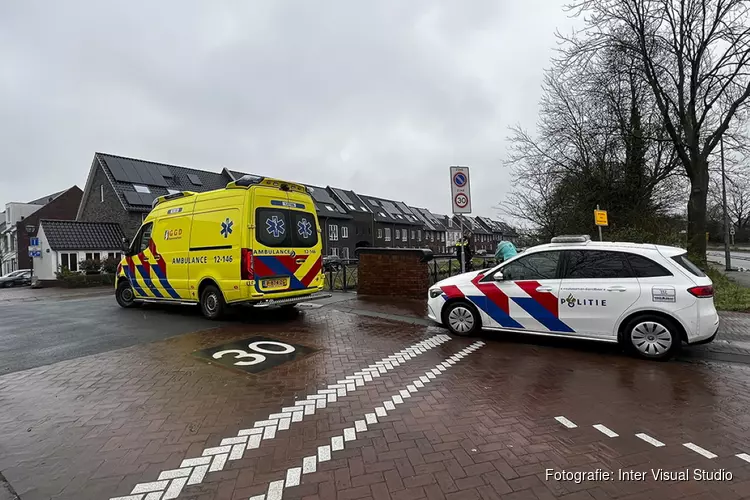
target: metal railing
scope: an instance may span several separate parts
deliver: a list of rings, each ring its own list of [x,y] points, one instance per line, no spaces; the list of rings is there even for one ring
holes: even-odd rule
[[[335,257],[328,257],[324,259],[323,270],[326,281],[326,289],[333,291],[356,291],[358,284],[358,259],[342,259]],[[436,255],[431,261],[427,263],[428,267],[431,285],[444,279],[461,273],[461,264],[455,255]],[[473,258],[471,262],[467,267],[467,271],[484,269],[492,267],[497,263],[493,256],[479,256]]]

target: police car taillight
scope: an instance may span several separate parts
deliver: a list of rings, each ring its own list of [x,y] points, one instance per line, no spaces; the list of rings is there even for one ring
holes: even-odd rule
[[[241,248],[241,280],[252,280],[254,279],[252,250],[245,248]]]
[[[712,284],[707,286],[698,286],[690,288],[687,291],[696,297],[701,298],[708,298],[713,297],[714,293]]]

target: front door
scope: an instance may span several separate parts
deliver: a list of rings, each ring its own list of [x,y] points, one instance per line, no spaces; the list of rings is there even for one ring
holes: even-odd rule
[[[624,253],[620,252],[588,249],[566,251],[563,281],[560,290],[560,318],[572,327],[578,334],[602,338],[617,338],[615,326],[621,318],[639,298],[641,293],[639,281],[633,273]]]
[[[484,311],[485,326],[509,329],[526,330],[536,332],[572,333],[572,329],[559,318],[559,300],[561,251],[554,250],[528,254],[509,261],[476,281],[475,284],[482,296],[477,298],[477,305]],[[495,279],[494,275],[499,270],[502,274],[502,280]]]

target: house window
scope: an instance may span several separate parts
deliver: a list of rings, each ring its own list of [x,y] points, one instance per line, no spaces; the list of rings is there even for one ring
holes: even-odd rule
[[[109,252],[107,258],[109,259],[113,259],[119,262],[119,261],[121,258],[121,253],[119,252]]]
[[[92,260],[99,261],[100,259],[100,253],[96,252],[94,253],[86,253],[86,255],[85,259],[88,260]]]
[[[103,204],[104,201],[104,184],[100,185],[100,200]]]
[[[399,229],[396,229],[395,232],[395,238],[396,240],[400,240],[401,238],[401,233]]]
[[[72,272],[77,272],[78,268],[78,257],[77,253],[61,253],[60,255],[61,261],[60,268],[66,268]]]
[[[337,247],[331,247],[330,250],[330,255],[333,256],[339,256],[339,248]]]
[[[411,238],[413,241],[416,237],[416,232],[417,231],[413,230],[411,232]]]
[[[332,241],[338,241],[338,226],[334,224],[329,224],[329,240]]]
[[[381,228],[377,229],[377,238],[379,238],[379,239],[383,237],[383,233]]]
[[[418,230],[418,241],[422,241],[422,231],[420,230]]]
[[[441,242],[445,242],[445,233],[440,232],[442,233],[438,234],[440,235],[440,240]]]
[[[408,241],[408,231],[407,229],[403,229],[403,239],[404,241]]]
[[[348,247],[344,247],[343,249],[342,247],[342,258],[345,259],[349,259],[350,257],[350,252]]]
[[[385,241],[391,241],[391,229],[389,228],[385,228]]]
[[[348,230],[349,228],[346,226],[342,226],[341,229],[341,234],[342,238],[347,238],[349,237]]]
[[[134,184],[133,186],[136,192],[140,193],[149,194],[150,194],[150,191],[148,187],[143,185],[138,185]]]

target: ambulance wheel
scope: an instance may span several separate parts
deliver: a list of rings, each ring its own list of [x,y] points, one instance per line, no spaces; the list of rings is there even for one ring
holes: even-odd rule
[[[223,295],[217,287],[213,285],[207,285],[201,293],[200,302],[201,311],[206,318],[212,320],[218,320],[223,316],[226,308],[226,304],[224,300]]]
[[[136,305],[135,299],[135,295],[132,287],[130,283],[126,280],[121,280],[119,283],[115,294],[117,303],[123,308],[130,308]]]
[[[460,336],[472,336],[477,334],[481,329],[481,320],[478,311],[472,304],[462,301],[450,303],[445,309],[443,313],[443,324],[454,334]]]

